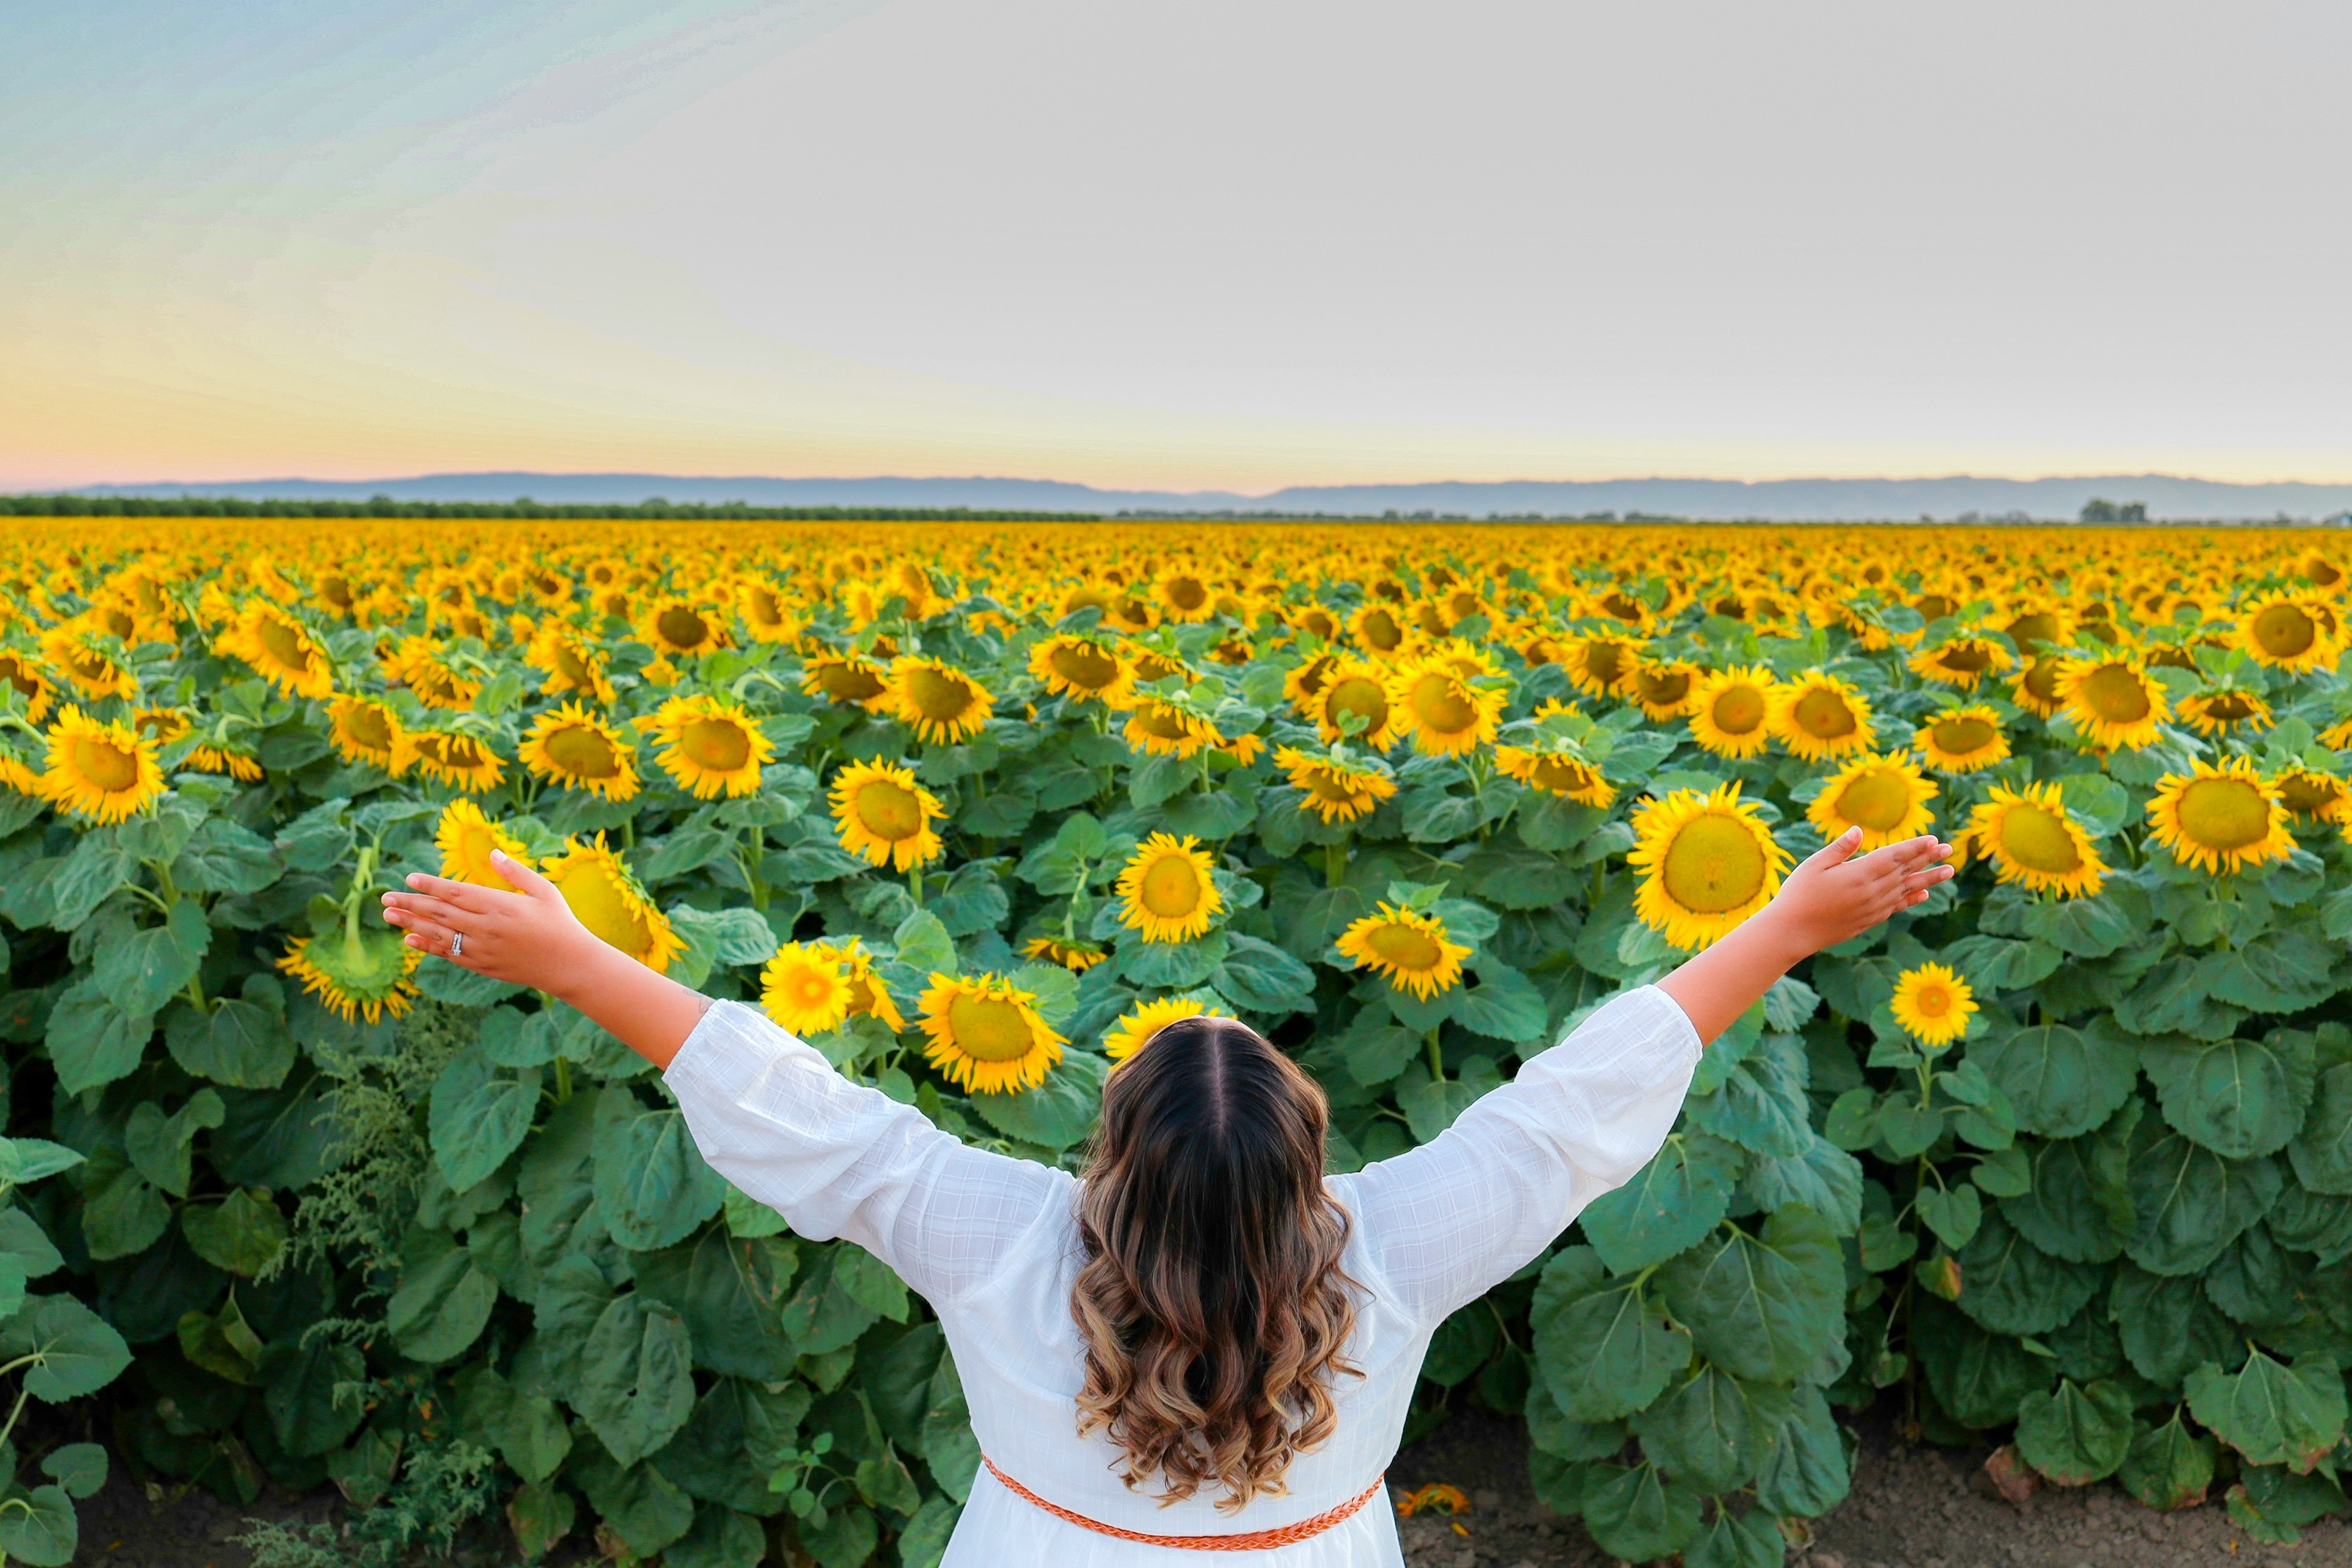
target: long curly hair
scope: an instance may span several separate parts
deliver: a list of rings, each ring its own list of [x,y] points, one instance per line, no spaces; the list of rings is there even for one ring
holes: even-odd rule
[[[1342,1356],[1355,1322],[1354,1282],[1340,1267],[1350,1218],[1322,1186],[1328,1103],[1315,1082],[1255,1031],[1232,1019],[1199,1017],[1171,1022],[1111,1074],[1076,1212],[1085,1259],[1074,1287],[1071,1311],[1087,1345],[1085,1385],[1078,1398],[1080,1435],[1102,1428],[1126,1456],[1118,1472],[1130,1490],[1157,1474],[1163,1505],[1219,1490],[1218,1509],[1235,1512],[1259,1494],[1282,1495],[1291,1460],[1326,1442],[1336,1427],[1335,1379],[1361,1374]]]

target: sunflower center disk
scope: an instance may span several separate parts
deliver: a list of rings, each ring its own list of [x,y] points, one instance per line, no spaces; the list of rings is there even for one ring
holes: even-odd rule
[[[1764,722],[1767,706],[1761,693],[1748,686],[1735,686],[1723,693],[1714,703],[1712,716],[1716,726],[1727,735],[1739,736],[1751,733]]]
[[[1751,829],[1728,815],[1709,815],[1695,818],[1678,831],[1664,858],[1662,876],[1667,890],[1682,907],[1700,914],[1719,914],[1745,905],[1760,893],[1767,873],[1767,859]]]
[[[1100,690],[1111,685],[1118,674],[1117,663],[1091,644],[1072,644],[1055,649],[1048,661],[1055,673],[1066,682],[1084,690]]]
[[[847,702],[864,702],[880,694],[883,688],[880,678],[871,670],[845,664],[836,664],[823,668],[818,683],[830,699]]]
[[[2270,806],[2256,787],[2236,779],[2200,779],[2190,784],[2179,800],[2178,817],[2184,834],[2200,846],[2214,851],[2233,851],[2263,841],[2270,831]]]
[[[2117,724],[2133,724],[2148,716],[2151,707],[2145,687],[2137,674],[2121,665],[2105,664],[2087,674],[2081,688],[2085,705],[2103,720]]]
[[[611,743],[593,729],[576,726],[559,729],[548,737],[544,749],[549,761],[561,772],[570,777],[584,779],[610,779],[619,772],[619,759]]]
[[[607,874],[592,867],[568,878],[560,889],[567,904],[586,928],[603,941],[633,956],[642,954],[651,946],[650,934],[642,916],[630,907],[624,890]]]
[[[1180,919],[1196,913],[1202,902],[1202,883],[1196,869],[1188,859],[1171,856],[1151,866],[1139,880],[1139,902],[1151,914],[1164,919]]]
[[[1367,720],[1367,731],[1379,729],[1388,716],[1389,706],[1386,696],[1375,681],[1356,675],[1342,681],[1332,687],[1326,703],[1326,715],[1335,722],[1342,716],[1354,714]]]
[[[2030,612],[2020,616],[2011,622],[2007,630],[2012,640],[2021,643],[2057,643],[2059,631],[2056,617],[2047,612]]]
[[[1991,662],[1990,651],[1983,645],[1971,643],[1948,648],[1939,654],[1938,661],[1944,668],[1958,673],[1979,674],[1989,668]]]
[[[939,721],[953,720],[961,716],[972,706],[972,692],[968,685],[947,673],[923,666],[909,673],[907,690],[916,708],[927,718]]]
[[[1587,766],[1570,758],[1552,757],[1539,759],[1531,771],[1532,781],[1539,788],[1563,794],[1589,789],[1592,782],[1592,773]]]
[[[390,727],[387,715],[381,710],[372,707],[358,709],[348,715],[343,721],[346,732],[352,738],[369,749],[380,751],[389,749],[391,743]]]
[[[709,627],[702,615],[679,606],[663,610],[656,617],[656,628],[664,638],[675,646],[689,652],[698,649],[709,635]]]
[[[1413,706],[1416,719],[1423,728],[1441,736],[1459,735],[1471,729],[1476,722],[1476,710],[1451,676],[1430,675],[1414,684]]]
[[[1837,813],[1845,820],[1883,833],[1895,831],[1910,810],[1912,797],[1906,780],[1899,774],[1888,769],[1875,769],[1857,776],[1842,789],[1836,803]]]
[[[1197,610],[1206,602],[1208,595],[1205,586],[1197,580],[1187,577],[1176,577],[1166,583],[1166,594],[1171,602],[1187,612]]]
[[[298,673],[308,670],[309,658],[301,632],[298,627],[275,618],[265,618],[259,623],[257,629],[259,641],[265,650],[279,665]]]
[[[1596,681],[1604,685],[1613,685],[1620,679],[1623,669],[1623,651],[1622,645],[1610,643],[1601,643],[1590,645],[1585,657],[1586,672]]]
[[[109,794],[131,789],[139,778],[136,752],[116,746],[96,737],[81,736],[74,737],[71,752],[77,772],[89,782]]]
[[[911,790],[886,779],[874,779],[865,784],[855,797],[854,809],[862,825],[876,836],[894,842],[913,838],[919,834],[922,825],[921,803]]]
[[[1641,692],[1644,700],[1655,706],[1678,706],[1687,696],[1690,685],[1690,676],[1685,673],[1675,672],[1663,675],[1643,675],[1638,678]]]
[[[1377,611],[1364,617],[1361,626],[1364,640],[1381,652],[1391,652],[1402,642],[1402,632],[1393,618],[1386,611]]]
[[[1406,973],[1425,973],[1434,970],[1443,963],[1444,954],[1435,938],[1417,927],[1391,924],[1377,926],[1365,935],[1365,944],[1379,958]]]
[[[1930,733],[1935,746],[1943,752],[1950,755],[1966,756],[1988,746],[1996,736],[1992,726],[1980,719],[1966,718],[1943,721],[1934,726]]]
[[[716,771],[731,771],[745,767],[751,754],[751,740],[740,725],[722,718],[697,718],[686,723],[680,730],[679,747],[700,767]]]
[[[1035,1047],[1029,1024],[1016,1006],[1002,999],[963,997],[954,1000],[947,1010],[956,1046],[967,1055],[982,1061],[1002,1062],[1018,1060]]]
[[[1910,1008],[1921,1017],[1931,1019],[1943,1018],[1952,1010],[1952,997],[1948,991],[1938,987],[1924,986],[1915,991],[1909,999]]]
[[[2276,658],[2293,658],[2306,652],[2316,638],[2316,629],[2310,618],[2294,605],[2281,604],[2266,608],[2254,618],[2252,630],[2253,638],[2266,653]]]
[[[2057,816],[2039,807],[2022,806],[2012,809],[2003,819],[2000,830],[2000,847],[2010,859],[2033,871],[2055,875],[2075,872],[2082,861],[2070,832]]]
[[[1800,727],[1815,738],[1825,740],[1836,739],[1853,734],[1857,727],[1853,713],[1843,699],[1834,693],[1817,689],[1806,693],[1794,706],[1793,717]]]

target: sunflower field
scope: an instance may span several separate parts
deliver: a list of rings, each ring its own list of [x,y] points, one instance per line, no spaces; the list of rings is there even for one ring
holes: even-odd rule
[[[656,1074],[567,1007],[414,955],[376,915],[377,896],[415,869],[494,883],[493,847],[539,866],[598,936],[692,986],[759,1002],[835,1063],[969,1140],[1048,1163],[1078,1160],[1108,1073],[1167,1019],[1234,1014],[1295,1053],[1328,1091],[1336,1170],[1421,1144],[1613,992],[1655,977],[1765,904],[1789,864],[1853,824],[1872,845],[1927,830],[1956,840],[1963,873],[1917,910],[1803,967],[1706,1052],[1679,1126],[1649,1167],[1435,1337],[1412,1430],[1471,1403],[1526,1417],[1538,1493],[1623,1559],[1771,1564],[1847,1490],[1850,1412],[1878,1401],[1918,1438],[2000,1444],[1995,1464],[2068,1487],[2111,1477],[2153,1509],[2215,1503],[2264,1542],[2340,1509],[2352,1329],[2352,635],[2333,537],[2273,530],[267,521],[20,519],[0,541],[0,1553],[58,1565],[110,1462],[231,1498],[332,1484],[357,1507],[341,1560],[376,1562],[471,1515],[500,1516],[525,1559],[564,1543],[680,1568],[935,1563],[978,1463],[953,1363],[918,1299],[864,1251],[801,1239],[703,1166]]]

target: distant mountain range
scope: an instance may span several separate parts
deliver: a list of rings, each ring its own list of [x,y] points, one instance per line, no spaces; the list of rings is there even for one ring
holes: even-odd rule
[[[1963,476],[1913,479],[1823,478],[1754,482],[1662,478],[1591,481],[1524,481],[1292,487],[1257,497],[1232,493],[1110,490],[1064,482],[994,477],[778,478],[508,472],[439,475],[359,481],[278,479],[219,483],[86,486],[77,493],[96,496],[364,500],[380,495],[401,500],[635,504],[647,499],[780,507],[953,507],[1104,513],[1465,517],[1579,517],[1638,514],[1727,520],[1949,520],[1966,516],[2073,521],[2091,498],[2143,503],[2156,519],[2329,518],[2352,515],[2352,486],[2298,483],[2236,484],[2159,475],[2008,479]]]

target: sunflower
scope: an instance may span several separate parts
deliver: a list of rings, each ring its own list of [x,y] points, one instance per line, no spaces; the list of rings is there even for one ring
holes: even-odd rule
[[[1106,960],[1108,954],[1100,948],[1087,944],[1051,937],[1030,938],[1024,945],[1022,952],[1024,957],[1054,963],[1074,973],[1081,974]]]
[[[1868,751],[1876,742],[1868,699],[1850,684],[1816,668],[1773,690],[1767,722],[1768,731],[1781,741],[1794,756],[1808,761],[1818,761]]]
[[[1333,945],[1358,969],[1369,967],[1386,977],[1393,989],[1408,990],[1423,1000],[1461,984],[1463,959],[1470,956],[1472,947],[1451,941],[1442,918],[1433,914],[1395,906],[1382,900],[1373,913],[1350,924]]]
[[[945,814],[940,801],[919,784],[911,768],[886,763],[856,762],[837,772],[829,798],[843,849],[877,865],[890,864],[902,873],[940,858],[944,845],[932,825]]]
[[[858,938],[852,936],[843,947],[828,945],[844,964],[849,994],[849,1015],[874,1017],[894,1033],[904,1030],[906,1024],[887,988]]]
[[[56,695],[54,685],[35,663],[25,654],[12,650],[0,649],[0,681],[15,691],[26,703],[26,717],[34,724],[41,723],[54,704]]]
[[[858,653],[837,653],[819,650],[804,655],[801,686],[807,695],[823,697],[833,704],[859,706],[869,712],[879,712],[892,701],[887,670],[881,664]]]
[[[1633,697],[1646,716],[1654,722],[1664,723],[1687,714],[1695,685],[1704,673],[1697,666],[1683,660],[1642,665],[1635,671],[1632,689]]]
[[[1325,822],[1353,822],[1370,813],[1398,791],[1394,779],[1376,767],[1311,756],[1290,747],[1276,751],[1275,764],[1286,770],[1290,784],[1304,792],[1298,809],[1314,812]]]
[[[1712,944],[1770,902],[1792,857],[1772,837],[1755,803],[1740,800],[1738,782],[1722,784],[1705,796],[1681,789],[1636,808],[1633,823],[1638,841],[1627,862],[1645,872],[1635,899],[1636,916],[1676,946],[1690,950]]]
[[[668,698],[641,725],[660,742],[659,762],[678,786],[698,800],[746,797],[759,790],[761,770],[773,756],[773,746],[751,715],[741,706],[705,695]]]
[[[1609,807],[1616,799],[1616,789],[1593,765],[1570,753],[1500,745],[1495,751],[1496,765],[1503,774],[1543,793],[1559,796],[1579,803],[1601,808]]]
[[[1343,658],[1333,664],[1312,701],[1312,716],[1319,736],[1328,746],[1346,739],[1385,751],[1398,737],[1398,716],[1390,699],[1386,673],[1379,666],[1360,660]],[[1362,718],[1366,726],[1352,737],[1344,734],[1340,721],[1350,715]]]
[[[1916,728],[1913,742],[1931,769],[1949,774],[1963,774],[1983,769],[2007,758],[2011,754],[1998,710],[1987,704],[1944,709]]]
[[[1106,1055],[1115,1063],[1128,1059],[1147,1045],[1162,1029],[1181,1019],[1197,1017],[1226,1018],[1232,1016],[1221,1009],[1179,996],[1139,1004],[1119,1018],[1102,1038]]]
[[[215,640],[216,651],[244,661],[285,695],[325,699],[333,694],[333,668],[325,651],[309,630],[290,612],[263,600],[247,603],[230,628]]]
[[[1736,666],[1702,676],[1692,695],[1688,721],[1695,739],[1706,750],[1736,759],[1762,754],[1769,740],[1769,718],[1777,684],[1766,668]]]
[[[2295,849],[2281,792],[2273,782],[2260,776],[2250,758],[2234,758],[2218,767],[2197,759],[2189,775],[2165,774],[2147,807],[2154,841],[2169,848],[2179,863],[2198,866],[2215,874],[2234,873],[2249,866],[2285,858]]]
[[[1150,755],[1190,758],[1222,738],[1213,725],[1173,703],[1148,695],[1129,699],[1132,705],[1122,732],[1129,746]]]
[[[120,722],[102,723],[85,715],[79,707],[68,704],[47,733],[47,757],[38,792],[59,809],[103,824],[121,821],[147,810],[164,790],[156,740],[141,737],[132,727]]]
[[[790,643],[798,634],[799,628],[784,592],[767,578],[749,575],[735,582],[732,598],[739,616],[756,641],[772,643]]]
[[[2236,687],[2228,687],[2197,693],[2179,700],[2177,712],[2202,736],[2212,737],[2226,734],[2240,727],[2255,732],[2272,727],[2274,721],[2270,706],[2262,695]]]
[[[2273,781],[2279,791],[2282,805],[2300,821],[2344,823],[2352,812],[2352,795],[2344,780],[2331,774],[2294,766],[2282,772]]]
[[[504,776],[503,763],[485,741],[459,732],[421,731],[403,736],[407,753],[427,778],[436,782],[457,787],[468,793],[479,793],[497,787]]]
[[[502,893],[522,892],[490,865],[490,851],[499,850],[521,865],[530,865],[530,856],[523,852],[522,841],[489,819],[475,802],[461,796],[441,809],[441,821],[433,833],[433,846],[441,852],[441,874],[453,882],[468,882],[478,887],[492,887]]]
[[[1998,882],[2020,883],[2033,892],[2054,892],[2063,896],[2095,896],[2106,869],[2091,841],[2064,805],[2056,781],[2025,785],[2021,790],[1993,785],[1988,800],[1975,808],[1965,834],[1977,856],[1993,860]]]
[[[889,672],[892,715],[913,730],[919,739],[928,744],[956,744],[979,733],[991,716],[992,697],[983,685],[966,674],[937,658],[908,656],[895,660]]]
[[[1832,841],[1852,827],[1861,828],[1864,852],[1925,832],[1934,820],[1926,804],[1938,794],[1938,787],[1925,779],[1905,752],[1854,758],[1827,781],[1808,809],[1808,819]]]
[[[1633,691],[1643,664],[1643,644],[1639,640],[1607,634],[1572,638],[1567,643],[1560,661],[1577,689],[1593,697],[1625,695]]]
[[[557,621],[543,622],[526,648],[526,663],[543,673],[541,692],[548,696],[575,692],[609,706],[615,695],[603,656],[579,632]]]
[[[1140,933],[1146,943],[1173,943],[1190,940],[1203,934],[1224,906],[1212,877],[1213,860],[1192,835],[1180,841],[1165,832],[1155,832],[1135,851],[1117,880],[1116,894],[1122,899],[1121,924]]]
[[[364,932],[349,921],[342,930],[326,935],[291,938],[275,967],[297,980],[326,1008],[349,1022],[362,1018],[370,1024],[407,1014],[419,992],[411,979],[424,954],[407,946],[400,931]]]
[[[2274,591],[2258,595],[2243,607],[2237,631],[2237,644],[2260,664],[2291,673],[2307,672],[2333,664],[2337,652],[2336,631],[2311,603],[2295,595]]]
[[[956,977],[935,972],[920,999],[926,1060],[949,1080],[970,1092],[982,1093],[1014,1092],[1040,1085],[1061,1057],[1065,1039],[1048,1026],[1034,1007],[1035,997],[991,973],[973,977]]]
[[[2070,661],[2061,673],[2056,685],[2066,715],[2087,740],[2103,750],[2143,748],[2156,741],[2161,723],[2169,716],[2164,690],[2131,655],[2118,653],[2095,659]]]
[[[698,656],[730,646],[731,641],[721,615],[688,597],[673,594],[655,599],[645,611],[637,625],[638,639],[665,657]]]
[[[184,766],[196,772],[227,776],[243,782],[258,782],[266,777],[266,771],[257,758],[245,751],[198,745],[188,753]]]
[[[1411,736],[1415,750],[1426,756],[1460,756],[1495,739],[1506,697],[1501,691],[1475,685],[1441,658],[1407,661],[1391,678],[1390,698],[1401,733]]]
[[[386,680],[405,685],[425,706],[457,712],[469,709],[481,688],[481,681],[458,671],[449,663],[445,645],[436,639],[420,636],[405,638],[383,658]]]
[[[1154,601],[1165,621],[1188,623],[1208,621],[1215,612],[1214,596],[1209,583],[1195,570],[1188,567],[1172,567],[1160,573],[1154,585]]]
[[[761,979],[761,1007],[784,1030],[803,1038],[838,1027],[850,1016],[851,994],[844,962],[838,953],[826,945],[793,943],[782,944],[762,969]]]
[[[138,695],[137,674],[99,645],[98,638],[106,634],[89,623],[77,621],[59,624],[41,635],[42,653],[50,664],[62,671],[79,693],[90,700],[110,697],[131,699]]]
[[[1999,623],[1999,627],[2022,653],[2033,656],[2045,649],[2066,646],[2070,633],[2069,620],[2063,609],[2054,605],[2026,604],[2014,606],[2009,619]]]
[[[1383,657],[1392,655],[1403,649],[1414,635],[1412,628],[1390,606],[1377,602],[1370,602],[1359,607],[1349,619],[1349,632],[1352,639],[1370,654]]]
[[[0,786],[18,795],[38,799],[43,797],[41,776],[16,755],[13,749],[4,742],[0,742]]]
[[[638,794],[639,779],[634,764],[633,750],[618,731],[574,701],[540,715],[520,746],[519,759],[533,774],[609,800],[626,801]]]
[[[1931,1051],[1940,1051],[1966,1034],[1969,1018],[1979,1011],[1970,986],[1954,969],[1943,964],[1931,962],[1906,970],[1898,977],[1889,1006],[1896,1023]]]
[[[598,938],[660,974],[685,947],[666,915],[652,904],[617,853],[608,848],[602,831],[592,845],[576,839],[567,841],[564,853],[541,866],[541,874],[556,886],[575,916]]]
[[[1330,653],[1314,654],[1290,669],[1285,676],[1284,695],[1300,719],[1313,722],[1318,712],[1317,699],[1328,683],[1330,675],[1341,664],[1342,655]]]
[[[1076,633],[1060,633],[1043,639],[1031,648],[1027,668],[1051,693],[1076,701],[1096,700],[1113,707],[1122,706],[1133,686],[1134,673],[1111,647],[1097,640]]]
[[[1990,638],[1969,634],[1952,636],[1932,649],[1924,649],[1909,656],[1908,668],[1927,680],[1971,691],[1988,675],[1998,675],[2014,662],[2009,650]]]
[[[1342,622],[1328,608],[1312,603],[1295,608],[1286,613],[1286,622],[1293,630],[1308,634],[1324,643],[1335,641],[1345,628]]]
[[[403,728],[392,706],[375,698],[343,694],[333,698],[328,707],[329,735],[338,753],[348,762],[371,764],[395,775],[404,770],[409,758]]]

